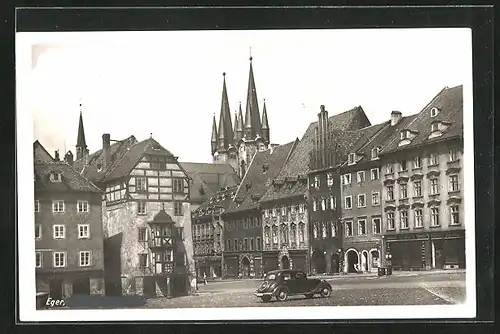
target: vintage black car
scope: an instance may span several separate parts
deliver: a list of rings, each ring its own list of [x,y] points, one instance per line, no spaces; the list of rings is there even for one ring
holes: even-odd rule
[[[332,290],[332,286],[327,281],[314,278],[308,278],[305,272],[300,270],[275,270],[267,273],[262,284],[258,288],[254,295],[262,299],[263,302],[269,302],[273,296],[279,301],[285,301],[290,295],[305,295],[306,298],[313,298],[314,295],[318,294],[322,297],[330,297]]]

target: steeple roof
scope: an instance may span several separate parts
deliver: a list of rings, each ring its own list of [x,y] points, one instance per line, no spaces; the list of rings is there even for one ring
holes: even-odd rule
[[[81,106],[81,103],[80,106],[80,110],[79,125],[78,129],[77,142],[76,147],[87,148],[85,137],[83,122]]]
[[[216,123],[215,112],[213,118],[212,131],[211,142],[217,142],[218,135],[217,134],[217,127]]]
[[[263,112],[262,117],[262,129],[269,129],[268,119],[267,114],[267,112],[265,100],[264,98]]]
[[[237,126],[236,127],[237,131],[239,131],[243,132],[243,123],[244,121],[242,113],[241,102],[239,104],[238,118],[236,122]]]
[[[259,109],[256,89],[253,71],[252,60],[254,59],[250,56],[250,62],[249,77],[247,95],[246,115],[245,120],[245,129],[250,129],[252,130],[247,132],[251,135],[251,139],[255,138],[257,134],[261,135],[261,121]]]
[[[226,73],[223,73],[224,78],[223,81],[223,86],[221,106],[219,126],[219,131],[218,135],[219,141],[222,141],[222,145],[224,149],[227,149],[234,139],[233,128],[231,119],[230,110],[228,99],[226,83],[225,78]]]

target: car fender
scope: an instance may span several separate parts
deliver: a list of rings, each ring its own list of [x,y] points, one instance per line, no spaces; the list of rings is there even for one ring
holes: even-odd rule
[[[319,293],[323,287],[328,286],[331,290],[332,288],[332,287],[330,283],[329,283],[325,280],[321,280],[316,287],[311,290],[310,293]]]
[[[279,290],[284,289],[287,291],[288,294],[289,290],[286,286],[282,285],[277,285],[273,290],[273,295],[277,295],[277,294]]]

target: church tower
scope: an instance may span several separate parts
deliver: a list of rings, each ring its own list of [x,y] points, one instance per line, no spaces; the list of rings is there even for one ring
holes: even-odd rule
[[[218,128],[215,122],[215,115],[212,126],[212,154],[214,163],[227,163],[231,165],[242,178],[245,175],[247,168],[256,152],[269,149],[270,139],[270,131],[268,120],[266,105],[264,100],[262,119],[260,114],[252,62],[253,59],[250,55],[250,64],[245,114],[244,118],[241,103],[239,104],[239,108],[234,117],[234,127],[232,126],[225,79],[225,73],[224,77],[220,118]]]
[[[82,105],[80,102],[80,113],[78,131],[76,147],[76,160],[79,160],[87,156],[88,156],[88,151],[86,143],[84,130],[82,112]]]

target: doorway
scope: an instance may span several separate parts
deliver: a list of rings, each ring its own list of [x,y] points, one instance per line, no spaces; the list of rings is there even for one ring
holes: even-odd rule
[[[249,277],[250,275],[250,262],[248,258],[248,257],[244,256],[241,262],[242,271],[242,275],[245,277]]]
[[[63,280],[61,279],[52,279],[49,286],[50,296],[52,299],[59,300],[63,298]]]
[[[368,253],[365,249],[365,251],[362,251],[362,262],[361,269],[363,272],[367,272],[369,267]]]
[[[333,253],[331,257],[331,269],[332,273],[338,273],[341,271],[340,264],[340,258],[338,253]]]
[[[326,272],[326,260],[325,256],[324,251],[319,250],[315,250],[312,255],[313,271],[318,274],[321,274]]]
[[[289,269],[290,267],[290,262],[288,256],[284,255],[281,259],[281,269]]]
[[[79,278],[81,279],[76,279],[73,283],[73,295],[90,295],[90,279],[88,278]]]
[[[348,273],[356,273],[358,272],[357,268],[359,264],[359,256],[357,251],[353,249],[349,249],[346,254],[347,270]]]
[[[372,270],[378,268],[379,266],[380,260],[379,251],[377,250],[371,250],[370,253],[371,261],[370,265]]]

